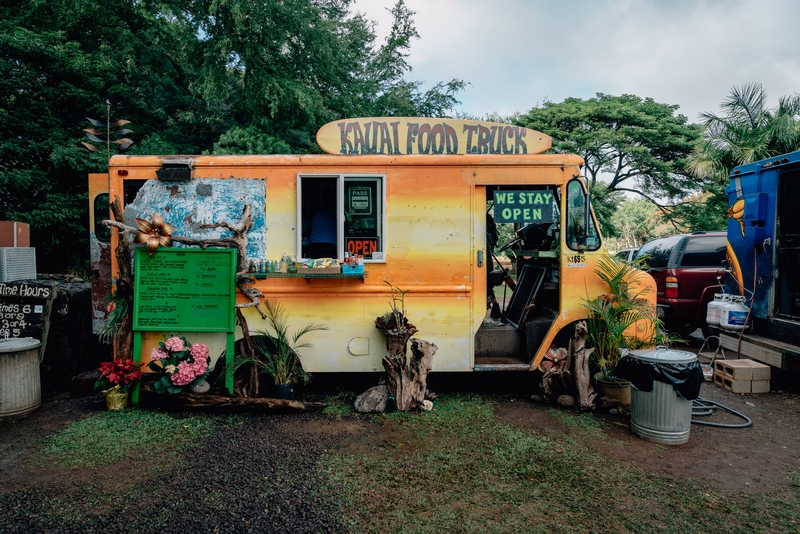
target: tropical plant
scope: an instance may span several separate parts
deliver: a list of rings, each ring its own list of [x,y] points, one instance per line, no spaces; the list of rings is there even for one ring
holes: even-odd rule
[[[734,86],[729,95],[721,104],[722,114],[704,113],[700,115],[705,129],[689,159],[689,169],[700,181],[705,183],[703,205],[688,203],[677,207],[675,214],[691,222],[698,215],[710,217],[715,221],[725,221],[728,199],[724,191],[730,173],[734,167],[800,149],[800,95],[784,96],[779,99],[777,108],[767,108],[767,95],[760,83],[750,83],[739,87]],[[702,228],[697,224],[690,224],[692,229],[705,230],[713,228],[716,224]]]
[[[590,359],[599,366],[605,379],[612,379],[617,364],[622,355],[620,349],[639,347],[653,344],[657,341],[659,323],[655,308],[646,297],[652,287],[642,284],[644,272],[640,270],[638,260],[631,262],[622,262],[610,256],[600,258],[595,272],[608,286],[610,291],[593,299],[584,299],[584,305],[588,311],[588,342],[594,349]],[[630,328],[640,322],[649,323],[644,332],[630,332]]]
[[[724,114],[702,113],[701,118],[705,131],[696,146],[690,158],[690,168],[695,175],[701,178],[713,178],[718,183],[726,183],[730,172],[734,167],[796,150],[800,145],[800,95],[779,98],[778,108],[771,109],[766,106],[767,94],[759,82],[732,88],[730,95],[720,104]]]
[[[255,367],[258,373],[270,375],[276,385],[300,382],[307,383],[311,376],[303,367],[298,353],[300,349],[313,347],[311,343],[302,340],[311,332],[328,330],[328,326],[316,322],[312,322],[298,328],[293,333],[289,333],[289,315],[285,308],[277,301],[268,299],[264,303],[266,318],[269,329],[256,331],[256,335],[251,335],[254,356],[237,355],[236,368],[249,363]]]

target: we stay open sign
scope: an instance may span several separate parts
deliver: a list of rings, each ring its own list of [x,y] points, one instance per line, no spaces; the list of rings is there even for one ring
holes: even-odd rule
[[[553,203],[554,199],[552,191],[494,191],[494,218],[496,223],[518,223],[553,222]]]

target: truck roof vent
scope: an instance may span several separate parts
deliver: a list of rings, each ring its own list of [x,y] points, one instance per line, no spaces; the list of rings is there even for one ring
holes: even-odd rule
[[[159,180],[166,181],[188,181],[192,179],[193,158],[165,158],[162,163],[162,167],[156,173]]]

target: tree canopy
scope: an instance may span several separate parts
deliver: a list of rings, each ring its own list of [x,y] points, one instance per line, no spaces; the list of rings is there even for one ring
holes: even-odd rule
[[[730,173],[734,167],[800,149],[800,94],[780,97],[777,108],[771,109],[766,106],[767,95],[760,83],[752,83],[738,87],[734,86],[728,96],[721,104],[723,115],[704,112],[701,116],[705,129],[690,159],[690,168],[695,175],[701,178],[711,178],[714,182],[726,184]]]
[[[698,189],[696,182],[688,173],[686,161],[700,132],[699,127],[687,124],[687,117],[675,114],[679,106],[657,103],[651,98],[642,98],[632,95],[615,96],[598,93],[596,97],[588,99],[568,98],[560,103],[546,102],[517,118],[518,124],[550,135],[553,139],[552,151],[560,153],[576,153],[585,159],[585,173],[590,183],[595,184],[602,175],[609,191],[629,192],[643,196],[658,204],[681,198]]]
[[[704,186],[704,194],[693,210],[688,206],[681,206],[677,211],[676,215],[696,224],[695,219],[699,216],[703,219],[711,217],[718,227],[724,227],[728,202],[724,190],[728,184],[729,176],[734,167],[800,149],[800,94],[780,97],[777,108],[767,108],[767,94],[760,83],[750,83],[740,87],[734,86],[728,96],[721,104],[722,114],[705,113],[701,115],[704,131],[690,158],[690,169]]]
[[[87,173],[106,170],[106,150],[91,153],[80,145],[88,117],[106,122],[107,105],[113,122],[123,118],[131,121],[132,153],[176,153],[315,152],[314,134],[322,124],[342,117],[402,115],[447,116],[457,103],[456,94],[465,86],[461,79],[438,83],[425,92],[420,82],[405,79],[411,70],[406,60],[411,42],[417,36],[412,13],[401,0],[391,10],[395,21],[386,42],[378,47],[373,23],[351,10],[351,0],[227,0],[223,2],[194,0],[8,0],[0,5],[0,218],[30,223],[40,272],[61,272],[88,267]]]

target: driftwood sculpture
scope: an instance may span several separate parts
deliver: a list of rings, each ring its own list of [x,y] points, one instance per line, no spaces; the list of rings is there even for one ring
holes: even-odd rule
[[[588,329],[585,321],[581,321],[576,324],[574,338],[570,340],[566,358],[562,365],[553,365],[544,372],[541,385],[542,394],[545,400],[550,401],[553,395],[565,391],[572,391],[577,390],[579,401],[579,407],[581,411],[590,411],[596,408],[595,402],[596,394],[590,383],[589,358],[594,349],[586,347],[586,339],[588,335]]]
[[[386,340],[386,354],[382,359],[383,366],[387,373],[387,385],[389,392],[395,396],[397,411],[421,411],[426,395],[431,396],[427,389],[427,376],[432,367],[432,359],[438,347],[434,344],[423,340],[410,338],[417,332],[417,328],[405,318],[404,300],[405,292],[392,287],[393,304],[391,312],[375,319],[375,326],[384,333]],[[407,359],[407,351],[409,340],[411,344],[411,358]],[[395,290],[399,291],[399,296],[395,297]]]
[[[247,244],[247,232],[251,230],[254,224],[254,220],[252,212],[252,208],[249,204],[244,206],[242,216],[239,222],[233,225],[227,222],[199,225],[198,228],[225,228],[231,231],[233,236],[225,238],[199,239],[180,236],[170,235],[171,241],[187,245],[199,246],[204,249],[210,247],[235,248],[239,251],[237,271],[241,273],[247,270],[246,248]],[[120,216],[115,215],[117,221],[105,220],[101,223],[116,228],[122,233],[136,235],[140,233],[141,229],[132,227],[118,221],[122,221],[120,208]],[[130,259],[125,262],[130,264]],[[119,203],[117,198],[115,202]]]
[[[244,296],[250,299],[251,302],[242,304],[236,304],[234,308],[242,308],[255,307],[263,319],[266,319],[266,315],[260,307],[260,299],[264,297],[264,294],[256,288],[249,285],[253,283],[253,277],[242,276],[237,278],[236,285]]]
[[[114,353],[116,358],[125,360],[132,359],[133,339],[133,291],[127,291],[125,297],[130,299],[126,313],[122,317],[120,326],[114,337]],[[131,261],[130,242],[125,233],[120,233],[115,253],[118,265],[118,276],[115,289],[118,298],[123,296],[118,289],[124,287],[133,288],[133,275]],[[114,218],[118,221],[123,221],[124,219],[119,197],[117,195],[110,207]]]
[[[246,271],[247,260],[246,256],[247,232],[251,230],[254,224],[252,208],[249,204],[244,206],[242,217],[236,225],[226,222],[200,225],[199,228],[225,228],[234,233],[232,237],[216,239],[198,239],[171,235],[172,228],[167,232],[169,240],[187,245],[199,246],[204,249],[210,247],[238,248],[238,272]],[[133,286],[133,276],[129,235],[138,235],[143,230],[129,226],[124,223],[124,216],[119,197],[116,197],[110,208],[115,220],[104,220],[102,224],[119,229],[118,243],[115,251],[119,272],[117,285]],[[130,310],[123,318],[119,330],[114,339],[116,358],[132,359],[133,330],[132,304]],[[260,299],[264,295],[255,288],[245,286],[249,281],[244,280],[236,283],[244,295],[250,299],[251,303],[234,305],[244,333],[244,349],[253,355],[246,322],[238,308],[255,306],[262,318],[266,317],[260,307]],[[244,371],[246,376],[237,376],[236,392],[243,397],[255,397],[258,393],[258,377],[256,369],[252,366]]]
[[[239,396],[244,397],[257,397],[259,392],[259,375],[257,367],[251,363],[240,367],[235,367],[234,386],[234,393]],[[243,354],[255,361],[255,352],[249,331],[249,327],[245,318],[240,309],[236,309],[237,320],[242,330],[243,336],[240,340],[235,343],[234,354]]]

